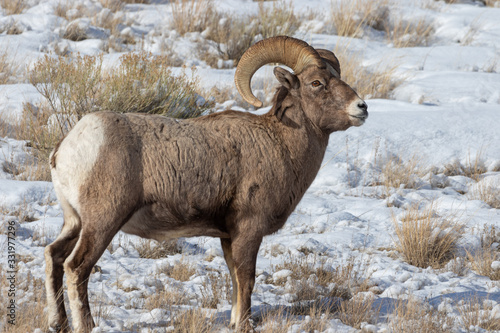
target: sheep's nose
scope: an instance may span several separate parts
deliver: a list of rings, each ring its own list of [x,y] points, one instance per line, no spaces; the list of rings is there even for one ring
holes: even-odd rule
[[[358,102],[358,107],[364,111],[364,113],[367,113],[367,104],[364,102],[360,102],[359,104]]]
[[[366,118],[368,117],[368,113],[367,110],[368,106],[367,105],[364,101],[360,101],[357,105],[358,107],[362,112],[360,116]]]

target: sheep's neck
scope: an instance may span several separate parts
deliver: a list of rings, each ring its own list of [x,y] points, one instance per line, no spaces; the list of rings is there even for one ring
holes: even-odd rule
[[[301,196],[307,189],[315,178],[320,167],[328,144],[329,135],[325,134],[305,117],[304,113],[299,110],[288,110],[281,121],[281,123],[277,128],[283,144],[289,155],[296,178],[296,185]]]

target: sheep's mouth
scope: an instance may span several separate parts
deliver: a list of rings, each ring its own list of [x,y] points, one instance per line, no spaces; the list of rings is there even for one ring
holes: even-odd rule
[[[367,118],[367,115],[358,115],[360,116],[353,115],[349,115],[349,117],[353,118],[361,122],[362,123],[364,123]]]

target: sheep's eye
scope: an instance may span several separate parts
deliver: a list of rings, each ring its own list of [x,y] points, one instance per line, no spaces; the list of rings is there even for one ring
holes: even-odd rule
[[[322,83],[318,80],[313,81],[311,84],[313,87],[318,87],[322,85]]]

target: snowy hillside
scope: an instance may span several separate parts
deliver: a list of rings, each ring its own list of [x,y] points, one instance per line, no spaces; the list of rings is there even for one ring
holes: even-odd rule
[[[264,239],[257,259],[257,277],[251,305],[257,332],[376,332],[475,332],[500,330],[500,1],[366,0],[347,1],[297,0],[283,2],[239,0],[197,0],[221,13],[219,25],[239,18],[245,29],[264,24],[243,18],[293,9],[293,28],[278,27],[277,32],[288,32],[317,48],[331,49],[340,57],[343,79],[357,89],[368,104],[369,117],[364,125],[332,134],[321,171],[282,230]],[[229,54],[229,43],[212,41],[213,27],[196,32],[179,32],[179,2],[154,0],[144,3],[104,0],[47,1],[27,0],[17,14],[10,6],[18,1],[1,0],[0,23],[0,283],[1,289],[0,330],[10,332],[47,332],[45,316],[45,270],[44,247],[56,238],[64,221],[51,182],[33,179],[37,161],[33,145],[16,134],[28,107],[38,108],[44,97],[29,81],[29,73],[43,56],[102,55],[102,68],[114,69],[124,53],[149,51],[155,55],[168,55],[173,74],[196,77],[198,93],[211,104],[215,113],[228,108],[260,114],[267,112],[276,81],[270,65],[258,71],[252,81],[257,96],[266,100],[266,107],[256,110],[241,100],[233,84],[235,65]],[[97,332],[181,332],[189,314],[206,319],[204,331],[228,332],[231,305],[230,280],[218,238],[202,237],[181,239],[175,244],[161,244],[119,232],[101,258],[89,282],[89,295]],[[453,239],[448,252],[421,265],[412,257],[435,246],[435,253],[446,246],[439,242],[447,237]],[[354,33],[343,33],[335,15],[341,10],[354,19]],[[16,326],[11,323],[9,303],[14,298]],[[427,223],[430,228],[427,236],[416,227]],[[83,38],[70,38],[70,30],[75,29]],[[17,263],[11,267],[10,254],[16,255]],[[264,29],[251,42],[261,40]]]

